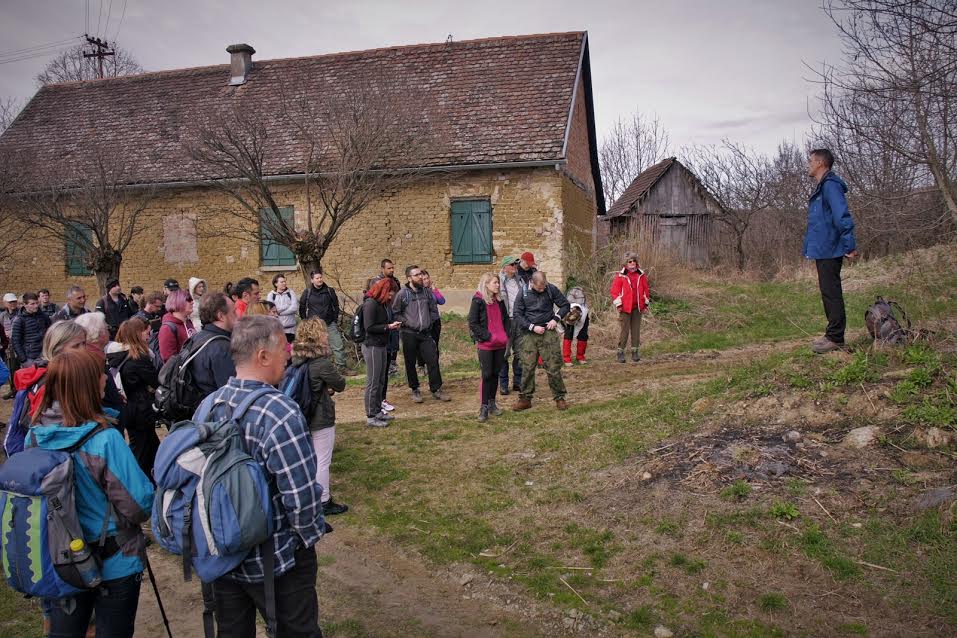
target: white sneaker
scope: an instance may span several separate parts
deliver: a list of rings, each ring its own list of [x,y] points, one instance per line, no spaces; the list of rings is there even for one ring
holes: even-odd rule
[[[384,412],[390,412],[395,410],[395,406],[388,402],[384,400],[381,403],[381,407]]]

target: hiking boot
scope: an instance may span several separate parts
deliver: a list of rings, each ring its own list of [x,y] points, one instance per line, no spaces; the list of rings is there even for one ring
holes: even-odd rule
[[[393,362],[391,362],[388,371],[388,375],[391,376],[396,376],[398,373],[398,368],[397,363]]]
[[[566,361],[568,362],[564,362],[564,366],[567,367],[573,367],[573,363],[570,361]]]
[[[478,422],[483,423],[487,421],[489,413],[489,406],[485,405],[481,405],[478,417]]]
[[[626,361],[624,350],[620,349],[618,350],[617,351],[617,362],[621,363],[625,363]]]
[[[378,416],[367,418],[367,426],[377,428],[384,428],[389,426],[389,422],[384,420],[379,419]]]
[[[507,385],[500,386],[499,391],[502,396],[506,396],[510,394],[510,390],[508,385],[506,384]]]
[[[497,417],[502,415],[503,411],[497,406],[497,402],[494,400],[492,400],[488,407],[490,414]]]
[[[395,420],[395,416],[391,414],[384,411],[381,411],[375,418],[387,422]]]
[[[419,404],[423,403],[422,395],[419,389],[413,389],[412,392],[412,401]]]
[[[347,366],[343,366],[339,371],[342,376],[347,377],[353,377],[358,375],[357,371]]]
[[[382,411],[385,412],[391,412],[395,410],[395,406],[385,400],[383,400],[381,404]]]
[[[526,410],[532,407],[531,399],[521,398],[512,406],[513,411],[521,411]]]
[[[822,354],[842,349],[844,348],[844,344],[835,342],[825,338],[825,339],[812,343],[812,351],[818,354]]]
[[[558,399],[554,402],[556,403],[556,408],[559,410],[563,411],[568,409],[568,405],[566,401],[563,399]]]
[[[631,355],[631,360],[632,362],[636,362],[640,361],[640,352],[638,348],[632,348]]]
[[[440,389],[432,393],[432,397],[436,400],[444,402],[448,402],[451,401],[451,397],[444,393],[443,389]]]
[[[331,499],[323,504],[323,516],[329,516],[342,514],[348,511],[349,507],[346,505],[337,503]]]
[[[13,391],[9,391],[3,395],[2,399],[5,400],[10,400],[14,398],[15,397],[15,393]]]

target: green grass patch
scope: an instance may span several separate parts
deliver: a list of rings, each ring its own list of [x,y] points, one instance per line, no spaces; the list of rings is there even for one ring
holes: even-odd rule
[[[682,553],[677,552],[672,554],[669,560],[669,564],[673,567],[679,568],[690,574],[697,574],[704,570],[707,564],[705,561],[691,558]]]
[[[720,492],[720,496],[726,500],[737,501],[741,501],[748,497],[752,490],[751,485],[746,481],[739,479],[726,487]]]
[[[7,638],[42,638],[42,616],[39,606],[39,601],[25,599],[23,595],[13,590],[4,582],[0,582],[0,637]]]
[[[774,518],[788,521],[793,520],[799,517],[800,513],[796,506],[789,502],[775,501],[768,510],[769,515]]]
[[[788,600],[782,593],[767,593],[760,596],[758,600],[758,605],[761,610],[766,613],[771,613],[785,609],[788,605]]]
[[[839,553],[833,546],[832,542],[818,526],[811,524],[801,534],[799,542],[805,555],[820,562],[826,568],[839,580],[845,580],[859,576],[861,569],[855,562]]]

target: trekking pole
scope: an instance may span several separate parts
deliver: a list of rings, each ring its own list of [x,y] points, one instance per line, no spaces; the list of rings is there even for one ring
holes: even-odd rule
[[[158,605],[159,610],[165,627],[168,638],[173,638],[172,635],[170,626],[160,595],[153,571],[145,550],[145,547],[142,553],[142,558],[147,570]]]

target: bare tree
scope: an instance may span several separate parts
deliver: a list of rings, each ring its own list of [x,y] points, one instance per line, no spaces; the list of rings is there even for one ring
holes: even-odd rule
[[[2,134],[12,123],[22,109],[23,105],[20,99],[10,98],[0,99],[0,134]]]
[[[99,62],[94,58],[86,58],[82,55],[88,51],[87,45],[79,45],[62,52],[52,59],[36,77],[38,84],[43,85],[65,82],[95,79],[99,77]],[[104,77],[114,77],[137,74],[145,72],[131,52],[125,49],[113,46],[114,55],[106,57],[103,61]]]
[[[817,72],[822,88],[820,113],[817,117],[824,136],[860,145],[886,149],[906,163],[926,172],[929,181],[938,190],[952,221],[957,224],[957,0],[937,0],[933,2],[914,0],[826,0],[824,10],[837,27],[844,46],[844,62],[839,66],[825,65]],[[884,152],[879,154],[885,162],[889,159]]]
[[[0,152],[0,227],[4,230],[0,235],[0,262],[6,265],[10,262],[12,256],[21,250],[24,244],[22,235],[17,229],[20,219],[17,213],[16,199],[11,196],[11,191],[15,188],[16,168],[19,164],[16,155],[5,150]]]
[[[152,231],[152,222],[145,212],[156,191],[150,186],[131,186],[138,168],[119,153],[104,147],[92,147],[79,157],[55,166],[26,162],[12,195],[20,219],[30,225],[33,236],[60,244],[73,243],[86,266],[96,276],[100,294],[106,294],[106,282],[119,277],[124,254],[135,237]]]
[[[435,138],[415,91],[407,87],[383,86],[358,81],[338,94],[325,94],[318,98],[305,90],[295,91],[282,88],[280,109],[270,117],[245,111],[241,102],[201,123],[186,145],[190,156],[203,167],[214,188],[230,196],[240,207],[214,213],[230,222],[227,232],[258,241],[263,233],[295,254],[304,276],[321,266],[322,259],[345,224],[365,211],[376,199],[407,186],[421,176],[420,160]],[[291,157],[301,177],[287,179],[285,183],[302,184],[306,207],[300,223],[283,216],[276,189],[283,185],[271,177],[271,169],[279,165],[278,156]],[[286,86],[309,87],[307,79],[292,79]]]
[[[767,157],[741,145],[725,139],[720,146],[696,146],[682,152],[689,167],[721,204],[723,210],[713,217],[729,232],[738,269],[744,269],[746,264],[745,237],[755,215],[769,208],[772,204],[774,195],[772,163]]]
[[[602,178],[605,200],[610,206],[643,170],[669,156],[670,150],[670,138],[656,114],[648,116],[636,111],[627,119],[618,119],[602,142],[599,151],[599,161]]]

